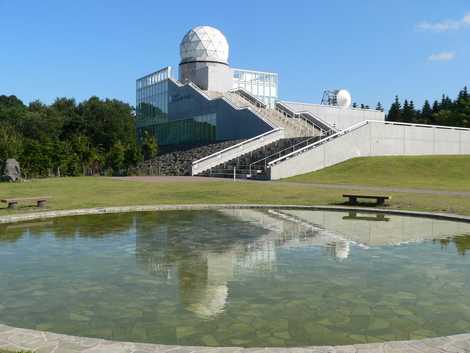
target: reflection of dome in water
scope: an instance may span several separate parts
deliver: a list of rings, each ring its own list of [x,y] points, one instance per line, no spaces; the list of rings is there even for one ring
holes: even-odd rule
[[[345,241],[340,241],[336,243],[335,250],[335,255],[337,259],[343,260],[348,258],[350,253],[350,246],[349,242]]]
[[[227,285],[214,285],[206,287],[202,295],[199,299],[198,297],[197,303],[191,304],[188,308],[189,310],[197,315],[202,318],[210,318],[215,316],[223,312],[228,294],[228,289]]]
[[[220,30],[209,26],[199,26],[190,30],[184,37],[180,45],[180,54],[182,63],[189,62],[200,61],[204,62],[211,61],[228,64],[229,46],[227,40]]]

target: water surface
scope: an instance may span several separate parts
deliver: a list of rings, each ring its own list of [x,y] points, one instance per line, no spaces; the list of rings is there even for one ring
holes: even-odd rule
[[[189,345],[254,346],[296,346],[346,344],[422,338],[470,332],[470,224],[419,218],[336,212],[286,210],[223,210],[219,211],[171,211],[148,213],[85,216],[0,226],[0,322],[13,326],[117,340]]]

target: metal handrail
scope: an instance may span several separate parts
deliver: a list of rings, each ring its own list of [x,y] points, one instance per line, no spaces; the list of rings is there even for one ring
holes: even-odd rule
[[[413,124],[409,123],[395,122],[384,121],[374,120],[365,120],[350,127],[344,130],[338,132],[312,144],[304,147],[287,155],[281,157],[275,160],[268,163],[268,166],[271,167],[276,164],[293,156],[300,154],[317,147],[331,140],[349,133],[371,123],[377,123],[387,125],[393,125],[413,127],[419,127],[439,129],[453,130],[464,131],[470,131],[470,128],[453,127],[437,125]]]
[[[248,100],[252,100],[256,103],[254,104],[257,105],[262,108],[266,108],[267,106],[267,104],[265,103],[257,97],[252,94],[245,89],[240,87],[229,91],[238,94],[244,98]],[[241,93],[243,94],[239,94],[239,92]]]
[[[276,128],[278,129],[274,129],[262,134],[246,140],[239,143],[231,146],[220,151],[214,153],[208,156],[202,158],[196,161],[192,162],[193,165],[204,161],[211,158],[215,157],[231,150],[236,149],[246,144],[269,135],[277,132],[283,130],[282,128]]]
[[[322,136],[320,135],[321,136],[316,136],[310,137],[305,140],[295,144],[282,150],[272,154],[254,162],[249,164],[250,167],[254,165],[259,164],[264,161],[265,161],[270,158],[275,156],[278,155],[281,157],[281,153],[291,149],[293,149],[293,151],[295,151],[295,147],[297,147],[300,145],[307,143],[312,140],[315,139],[317,139]]]
[[[282,102],[300,105],[304,105],[318,107],[326,107],[339,110],[345,109],[343,108],[338,106],[321,104],[315,103],[309,103],[294,101],[284,101]],[[354,107],[350,107],[347,109],[358,111],[380,112],[383,113],[383,112],[377,110],[372,108],[366,109],[367,108]]]
[[[326,131],[332,130],[334,131],[338,131],[337,129],[333,127],[328,123],[315,114],[307,110],[297,111],[297,112],[293,110],[282,102],[276,102],[276,108],[278,108],[281,113],[284,111],[288,113],[292,117],[300,116],[300,118],[303,114],[308,115],[319,122],[321,124],[326,127],[327,127]],[[305,120],[309,121],[309,120],[302,117]]]
[[[287,159],[295,155],[297,155],[314,148],[340,136],[344,135],[361,127],[368,124],[370,122],[366,120],[366,121],[361,122],[350,127],[350,128],[346,129],[334,134],[327,137],[310,145],[308,145],[302,148],[287,155],[281,157],[275,160],[268,163],[269,167],[271,167],[276,164],[283,160]]]
[[[284,129],[278,128],[257,136],[248,140],[212,154],[203,158],[193,162],[191,170],[192,175],[196,175],[224,163],[237,158],[241,156],[280,139],[284,138]]]

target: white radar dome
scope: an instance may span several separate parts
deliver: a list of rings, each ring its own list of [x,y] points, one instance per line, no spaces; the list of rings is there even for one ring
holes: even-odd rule
[[[180,54],[182,63],[193,62],[217,62],[227,64],[229,55],[229,45],[225,37],[221,31],[213,27],[207,26],[198,26],[187,32],[180,45]]]
[[[346,90],[343,89],[339,90],[336,97],[337,103],[338,106],[342,108],[348,108],[350,107],[352,103],[352,99],[351,94]]]

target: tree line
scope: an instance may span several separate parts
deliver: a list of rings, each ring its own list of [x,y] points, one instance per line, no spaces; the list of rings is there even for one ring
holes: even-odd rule
[[[135,124],[135,111],[129,104],[113,99],[103,99],[92,97],[79,103],[69,98],[58,98],[49,106],[37,100],[26,105],[15,96],[0,95],[0,168],[9,157],[19,160],[24,177],[103,175],[125,175],[128,169],[144,160],[150,159],[158,155],[158,145],[154,137],[146,134],[138,142]],[[458,93],[454,100],[445,95],[432,103],[426,99],[421,109],[417,109],[412,100],[404,100],[403,105],[397,95],[386,117],[388,121],[463,127],[470,128],[470,96],[466,87]],[[376,109],[383,111],[382,105],[378,103]]]
[[[158,152],[158,145],[153,137],[145,135],[139,145],[136,135],[134,110],[129,104],[116,100],[93,97],[77,104],[74,99],[59,98],[49,105],[36,101],[26,105],[15,96],[0,95],[0,167],[8,157],[19,160],[24,177],[103,175],[124,175],[129,167],[136,165],[145,158],[153,158]]]
[[[426,99],[421,109],[417,109],[413,100],[404,100],[403,105],[397,95],[394,100],[387,115],[387,120],[397,122],[424,124],[463,127],[470,128],[470,96],[467,87],[459,91],[457,98],[453,100],[448,95],[443,95],[440,100],[435,100],[432,104]]]

